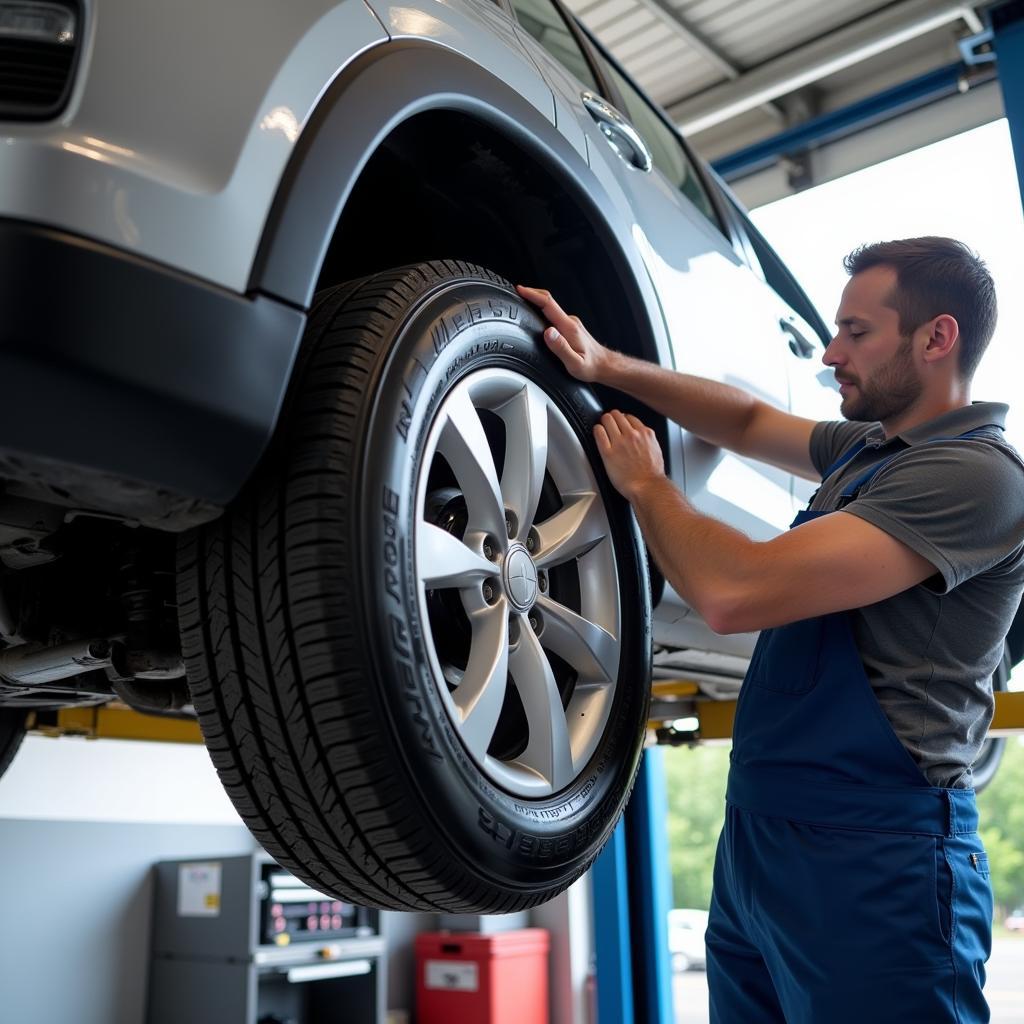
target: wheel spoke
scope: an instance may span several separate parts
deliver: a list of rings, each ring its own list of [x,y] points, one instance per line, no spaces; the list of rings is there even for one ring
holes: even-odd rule
[[[539,568],[551,568],[584,554],[607,536],[606,523],[598,496],[592,492],[579,492],[564,496],[566,503],[561,510],[535,527],[540,540],[535,560]]]
[[[547,401],[542,391],[533,383],[526,383],[522,389],[498,411],[506,426],[506,451],[500,487],[506,507],[514,511],[518,524],[516,540],[524,541],[534,518],[543,482],[548,450],[548,418]]]
[[[536,635],[524,621],[520,633],[520,640],[510,657],[510,668],[525,709],[529,732],[527,747],[518,758],[519,763],[538,772],[550,784],[553,791],[557,791],[572,781],[574,774],[573,758],[566,717],[551,667]]]
[[[504,509],[493,456],[478,413],[467,390],[454,392],[446,404],[447,419],[438,442],[438,450],[448,461],[464,494],[467,505],[469,527],[499,537],[506,537]]]
[[[433,524],[423,521],[418,524],[416,539],[416,560],[417,572],[421,583],[429,589],[438,589],[448,587],[468,587],[476,584],[498,572],[497,567],[453,535]]]
[[[461,683],[451,695],[462,716],[459,726],[460,734],[475,758],[482,762],[492,739],[504,701],[507,688],[509,657],[508,630],[508,605],[503,599],[496,604],[469,613],[472,635],[469,660]]]
[[[616,679],[618,645],[615,637],[599,625],[581,616],[564,605],[543,596],[536,602],[544,617],[544,627],[541,639],[542,644],[577,670],[580,683],[611,683]]]

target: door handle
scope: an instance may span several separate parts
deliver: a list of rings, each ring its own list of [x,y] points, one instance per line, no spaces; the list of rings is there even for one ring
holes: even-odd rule
[[[635,128],[613,107],[599,96],[589,91],[584,91],[581,95],[582,103],[617,155],[633,167],[644,172],[650,172],[653,166],[653,160],[651,152]]]
[[[781,329],[789,337],[789,347],[793,354],[801,358],[807,359],[812,358],[816,350],[814,343],[807,339],[801,331],[787,318],[781,318],[779,322]]]

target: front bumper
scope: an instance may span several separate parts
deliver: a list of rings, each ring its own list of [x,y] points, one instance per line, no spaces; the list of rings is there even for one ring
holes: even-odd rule
[[[241,296],[89,240],[18,220],[0,220],[0,480],[13,481],[36,496],[131,517],[165,529],[181,529],[213,516],[238,493],[266,447],[277,420],[305,324],[304,312],[261,295]]]

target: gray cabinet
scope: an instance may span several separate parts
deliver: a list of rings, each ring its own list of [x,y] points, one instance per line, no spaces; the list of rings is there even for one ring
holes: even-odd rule
[[[194,858],[156,864],[147,1024],[383,1024],[386,986],[384,951],[378,911],[347,903],[311,889],[260,852],[249,856]]]

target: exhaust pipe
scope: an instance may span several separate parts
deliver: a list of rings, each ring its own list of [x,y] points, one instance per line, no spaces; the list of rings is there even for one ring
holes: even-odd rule
[[[108,669],[113,666],[114,644],[104,639],[74,641],[53,646],[35,645],[23,645],[0,652],[0,677],[11,682],[26,685],[40,685],[71,677],[87,671]]]

